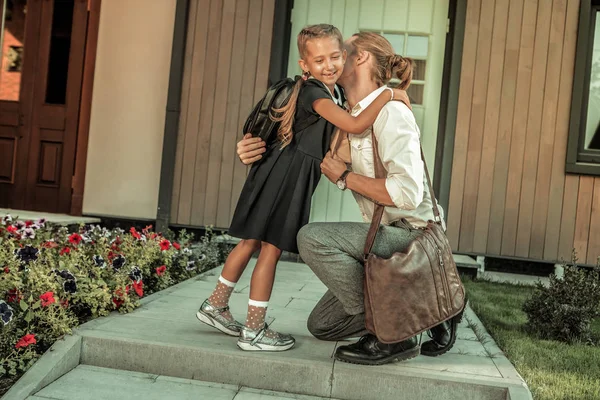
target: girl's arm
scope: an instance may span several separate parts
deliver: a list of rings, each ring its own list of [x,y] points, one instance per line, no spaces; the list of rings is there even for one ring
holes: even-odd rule
[[[391,100],[391,92],[386,89],[363,111],[356,117],[352,116],[337,105],[330,99],[323,98],[313,101],[313,109],[322,117],[345,132],[352,134],[361,134],[374,123],[381,110],[387,102]],[[392,89],[394,92],[394,100],[401,100],[401,89]]]

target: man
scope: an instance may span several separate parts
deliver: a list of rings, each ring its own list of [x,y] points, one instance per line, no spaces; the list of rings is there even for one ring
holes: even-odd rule
[[[377,142],[377,149],[388,176],[384,179],[374,179],[373,146],[370,129],[359,135],[350,135],[352,162],[352,171],[347,171],[345,163],[326,156],[321,166],[324,175],[343,190],[353,190],[365,223],[311,223],[301,229],[297,237],[300,256],[329,289],[310,315],[307,328],[316,337],[323,340],[338,340],[363,336],[356,344],[338,347],[335,355],[337,359],[353,363],[375,365],[411,358],[419,354],[419,347],[416,337],[393,345],[383,344],[365,330],[363,285],[364,281],[363,250],[374,208],[371,198],[387,206],[382,221],[382,226],[372,252],[387,259],[395,252],[402,250],[421,233],[417,228],[425,226],[427,220],[433,219],[432,202],[424,178],[424,168],[420,154],[419,131],[410,109],[399,102],[390,102],[384,107],[373,126]],[[390,43],[380,35],[362,32],[344,42],[349,53],[342,76],[338,82],[343,86],[352,114],[357,115],[374,100],[394,73],[408,86],[412,73],[410,61],[394,54]],[[432,340],[423,344],[421,352],[426,355],[443,354],[452,346],[455,334],[450,323],[445,323],[431,330]],[[238,156],[246,164],[259,160],[265,145],[253,138],[238,142]]]

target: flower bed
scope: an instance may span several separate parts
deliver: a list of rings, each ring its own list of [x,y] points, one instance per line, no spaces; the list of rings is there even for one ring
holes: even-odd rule
[[[0,220],[0,380],[11,381],[24,372],[58,339],[80,324],[116,310],[125,314],[139,306],[139,299],[219,265],[224,258],[225,248],[214,241],[210,232],[191,248],[192,235],[182,231],[177,238],[169,236],[171,240],[151,230],[151,225],[138,231],[133,226],[128,233],[120,229],[108,230],[99,226],[80,226],[79,232],[69,232],[67,228],[48,224],[43,221],[14,221],[8,214]]]

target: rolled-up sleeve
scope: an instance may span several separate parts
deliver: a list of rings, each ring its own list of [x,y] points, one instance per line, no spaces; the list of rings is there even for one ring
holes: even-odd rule
[[[388,173],[385,185],[389,195],[396,207],[406,210],[415,210],[423,200],[424,192],[424,167],[421,157],[419,131],[412,112],[403,104],[396,102],[390,102],[383,108],[374,124],[374,130],[378,143],[378,151],[384,166]]]

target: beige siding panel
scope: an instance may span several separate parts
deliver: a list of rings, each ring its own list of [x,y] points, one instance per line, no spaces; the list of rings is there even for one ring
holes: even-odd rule
[[[469,134],[469,127],[471,116],[471,101],[473,93],[478,36],[478,29],[480,20],[481,2],[474,0],[467,3],[465,34],[463,49],[462,63],[456,126],[454,151],[448,211],[447,236],[454,250],[460,250],[459,245],[461,230],[461,222],[467,154],[467,150]]]
[[[509,8],[509,0],[496,0],[494,16],[489,74],[490,78],[488,82],[485,118],[483,134],[482,153],[482,160],[479,172],[479,185],[475,215],[475,221],[473,245],[473,252],[485,253],[487,249],[487,240],[489,228],[492,191],[497,139],[503,80],[502,81],[507,35]]]
[[[244,65],[240,102],[240,112],[238,120],[238,126],[242,127],[254,103],[255,85],[258,51],[260,27],[262,12],[262,0],[250,0],[250,5],[247,29],[246,34],[246,55],[243,61]],[[233,214],[239,196],[247,175],[247,167],[241,163],[235,163],[232,190],[231,214]]]
[[[346,0],[346,7],[344,11],[345,17],[343,29],[342,33],[343,33],[344,38],[348,38],[351,35],[359,31],[359,22],[360,0]]]
[[[495,153],[494,170],[489,224],[486,253],[498,256],[500,253],[507,183],[513,120],[515,105],[517,74],[523,13],[524,0],[511,0],[509,10],[508,24],[510,28],[507,33],[502,82],[502,89],[500,105],[499,123]]]
[[[216,80],[216,86],[214,98],[215,105],[211,120],[210,140],[208,159],[207,179],[206,183],[203,225],[215,225],[217,220],[217,208],[220,200],[218,196],[223,160],[222,154],[224,139],[224,129],[229,107],[222,105],[227,105],[230,81],[230,69],[237,56],[232,54],[234,25],[236,0],[224,0],[220,25],[220,38],[218,51],[215,55],[218,66]]]
[[[231,204],[237,200],[232,198],[232,190],[234,165],[241,162],[237,159],[236,151],[236,143],[241,133],[239,124],[241,87],[244,62],[233,62],[230,68],[229,84],[227,102],[227,110],[222,151],[222,162],[218,193],[218,202],[216,227],[226,227],[230,225],[231,217]],[[248,19],[249,5],[248,1],[238,1],[235,12],[232,53],[237,60],[243,60],[245,56],[245,41]]]
[[[541,125],[543,109],[544,89],[548,57],[548,48],[552,11],[552,0],[539,0],[531,84],[531,89],[525,146],[525,155],[523,165],[519,211],[515,255],[521,257],[529,257],[529,252],[533,206],[534,201],[540,141]]]
[[[517,103],[513,118],[512,136],[508,170],[508,178],[506,194],[501,250],[501,255],[514,256],[519,208],[519,203],[525,146],[525,141],[531,82],[531,71],[533,59],[533,49],[535,37],[538,0],[525,0],[522,29],[515,102]]]
[[[267,87],[274,8],[275,0],[192,0],[187,42],[182,93],[182,107],[174,179],[171,222],[179,225],[228,227],[248,170],[238,159],[235,151],[236,143],[241,137],[241,128],[255,101],[261,97]]]
[[[543,259],[551,261],[559,260],[559,241],[561,233],[561,217],[563,206],[563,196],[566,184],[565,175],[565,161],[566,145],[568,136],[572,88],[572,79],[560,79],[557,110],[555,138],[550,186],[548,209],[546,217],[545,245]],[[563,46],[563,52],[560,77],[573,77],[577,34],[579,7],[579,0],[568,0]]]
[[[207,191],[208,171],[208,166],[210,147],[210,143],[213,115],[214,109],[223,105],[215,104],[215,99],[217,80],[217,75],[219,68],[217,55],[219,51],[221,28],[221,19],[223,8],[223,0],[211,0],[210,10],[208,11],[210,24],[208,28],[208,36],[206,48],[207,56],[203,72],[205,80],[202,92],[202,106],[200,113],[200,121],[197,135],[198,139],[196,148],[192,200],[192,206],[191,225],[203,225],[204,219],[204,209]]]
[[[195,24],[194,43],[194,52],[191,65],[191,73],[189,93],[189,99],[186,112],[188,116],[186,122],[185,131],[180,131],[180,136],[183,132],[185,146],[183,153],[183,162],[180,191],[177,223],[185,225],[191,224],[192,205],[194,174],[196,155],[196,149],[198,141],[198,129],[200,118],[200,112],[202,105],[202,96],[204,81],[204,74],[205,62],[207,57],[206,50],[209,20],[209,13],[205,11],[210,7],[210,0],[199,0],[197,6],[198,10]]]
[[[570,260],[573,248],[576,221],[578,193],[580,184],[580,180],[579,176],[571,175],[567,175],[565,181],[564,194],[562,208],[560,230],[558,260]]]
[[[591,212],[587,254],[587,264],[598,265],[600,260],[600,178],[594,178],[594,188]]]
[[[566,7],[567,0],[554,0],[552,8],[552,14],[548,52],[546,79],[541,130],[539,157],[537,178],[535,184],[535,191],[532,214],[531,233],[528,257],[538,259],[543,259],[545,241],[546,221],[549,205],[550,183],[551,179],[555,138],[558,99],[561,79],[561,64],[565,29]]]
[[[345,11],[346,1],[344,0],[332,0],[331,5],[331,13],[330,11],[331,19],[330,18],[331,24],[338,28],[342,33],[345,39],[344,30]],[[298,32],[292,32],[293,37]]]
[[[467,252],[473,251],[473,244],[475,224],[475,211],[477,204],[477,198],[479,186],[479,172],[481,164],[482,147],[487,95],[487,86],[489,74],[491,47],[493,24],[485,23],[479,25],[479,31],[472,102],[471,119],[469,127],[469,133],[467,155],[467,160],[461,225],[460,248]],[[494,16],[495,0],[482,0],[480,21],[493,21]]]
[[[592,205],[594,186],[594,177],[588,176],[580,176],[580,182],[577,201],[577,211],[575,221],[575,233],[573,246],[580,262],[585,262],[587,253],[590,228],[590,224]]]
[[[198,1],[192,1],[189,5],[188,28],[185,53],[184,66],[184,71],[182,83],[181,106],[179,126],[179,135],[177,143],[175,166],[172,197],[171,202],[171,211],[170,220],[173,224],[178,222],[178,215],[183,165],[183,154],[185,146],[185,135],[187,124],[188,115],[187,110],[189,105],[190,87],[192,71],[192,62],[194,51],[194,44]]]

